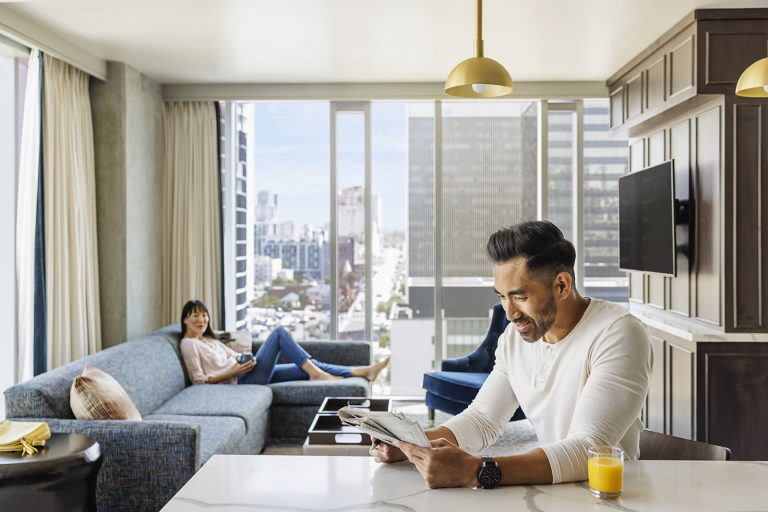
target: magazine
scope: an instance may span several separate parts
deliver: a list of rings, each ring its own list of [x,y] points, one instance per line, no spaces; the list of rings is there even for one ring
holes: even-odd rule
[[[418,421],[407,417],[400,412],[374,411],[347,406],[338,410],[338,415],[343,423],[355,427],[360,431],[391,445],[396,439],[423,447],[431,447],[430,443]]]

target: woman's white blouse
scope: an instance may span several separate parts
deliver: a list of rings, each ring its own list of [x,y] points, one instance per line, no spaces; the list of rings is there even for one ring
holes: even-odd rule
[[[206,384],[209,377],[219,374],[236,366],[239,354],[217,340],[208,338],[202,340],[195,338],[183,338],[180,344],[181,354],[191,380],[193,384]],[[237,384],[237,379],[233,378],[219,383],[226,384]]]

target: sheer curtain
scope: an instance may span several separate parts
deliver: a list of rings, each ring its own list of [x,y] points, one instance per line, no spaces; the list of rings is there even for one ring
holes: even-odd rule
[[[164,212],[164,274],[163,293],[164,315],[166,322],[178,322],[182,306],[188,299],[199,299],[206,303],[210,311],[212,324],[217,327],[221,322],[221,266],[220,189],[218,160],[217,119],[213,102],[179,102],[171,101],[164,104],[165,143]]]
[[[48,367],[53,368],[100,350],[101,340],[95,203],[95,175],[92,122],[89,94],[89,76],[67,64],[45,55],[43,77],[43,163],[45,236],[46,318],[48,341]]]
[[[18,346],[16,365],[17,382],[23,382],[33,376],[34,339],[35,259],[35,231],[37,210],[40,145],[40,52],[36,49],[32,49],[29,56],[25,89],[18,175],[16,226],[16,281],[18,302],[17,313]]]

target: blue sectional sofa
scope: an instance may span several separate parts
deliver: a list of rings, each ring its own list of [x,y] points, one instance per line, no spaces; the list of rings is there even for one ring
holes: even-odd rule
[[[98,441],[102,447],[104,460],[98,479],[97,502],[99,511],[158,511],[213,454],[259,454],[268,439],[299,440],[305,437],[312,419],[325,396],[370,396],[369,382],[362,378],[352,378],[336,381],[306,381],[281,383],[268,385],[190,385],[179,351],[180,329],[178,324],[115,346],[53,370],[10,388],[5,392],[6,418],[26,421],[39,420],[49,422],[52,432],[84,434]],[[69,404],[70,387],[75,376],[80,374],[85,364],[104,370],[120,382],[142,415],[143,421],[87,421],[75,419]],[[327,362],[350,365],[369,364],[370,344],[362,341],[314,341],[301,344],[314,357]]]

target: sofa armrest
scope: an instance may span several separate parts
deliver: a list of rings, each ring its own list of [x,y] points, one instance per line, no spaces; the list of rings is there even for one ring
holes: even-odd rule
[[[97,504],[99,510],[160,510],[197,471],[200,455],[200,427],[180,423],[149,421],[96,421],[42,418],[38,419],[24,418],[24,421],[47,421],[53,433],[69,433],[85,435],[97,441],[101,446],[103,463],[99,474],[97,488]]]
[[[362,366],[370,364],[371,350],[371,343],[367,341],[353,340],[313,340],[309,341],[302,341],[298,343],[309,353],[312,358],[324,362],[334,364],[350,366]],[[254,354],[263,342],[261,341],[254,341],[253,346]],[[287,362],[281,357],[280,362]]]

